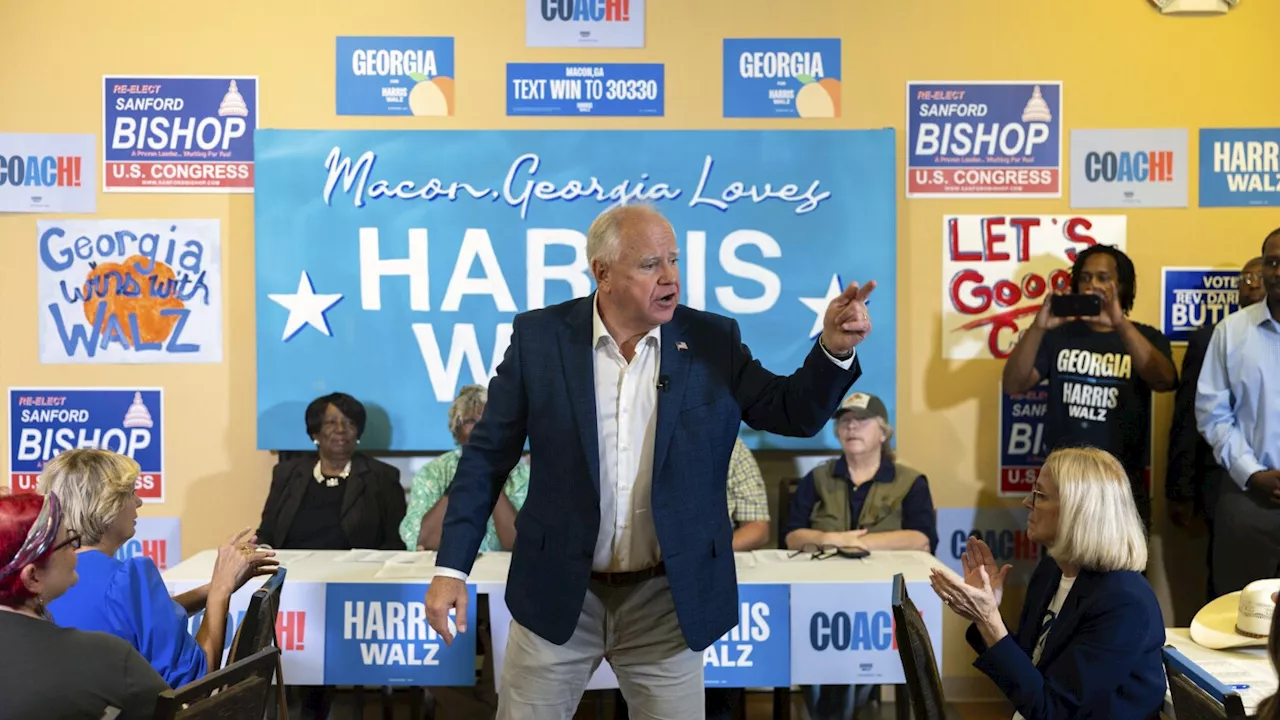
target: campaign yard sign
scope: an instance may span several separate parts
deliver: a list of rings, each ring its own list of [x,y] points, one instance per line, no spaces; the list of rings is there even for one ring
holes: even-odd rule
[[[601,47],[644,48],[645,30],[645,0],[526,0],[526,46],[531,47],[564,47],[597,48]]]
[[[97,182],[94,156],[97,139],[93,134],[34,134],[0,133],[0,213],[93,213],[96,209]]]
[[[1161,316],[1161,330],[1173,343],[1186,343],[1192,331],[1202,326],[1215,325],[1239,308],[1239,288],[1240,272],[1236,270],[1180,267],[1164,267],[1162,271]]]
[[[609,116],[662,116],[664,112],[664,66],[659,63],[508,63],[507,68],[507,115],[573,116],[584,115]]]
[[[179,518],[171,517],[139,517],[136,521],[135,534],[119,548],[115,554],[116,559],[122,561],[135,557],[148,557],[161,572],[177,564],[182,560],[181,545],[181,522]]]
[[[1186,129],[1076,129],[1071,132],[1071,171],[1070,202],[1072,208],[1168,207],[1186,207],[1188,203],[1188,135]]]
[[[37,223],[38,246],[39,356],[42,363],[86,363],[109,364],[221,362],[222,356],[222,294],[220,230],[219,220],[42,220]]]
[[[446,645],[443,639],[427,622],[424,599],[428,586],[424,584],[351,583],[331,583],[326,586],[325,647],[325,684],[344,685],[474,686],[475,682],[475,630],[476,586],[469,583],[466,625],[471,631],[457,634],[455,611],[450,611],[449,628],[455,636],[452,645]]]
[[[1201,207],[1251,207],[1280,205],[1280,128],[1250,128],[1246,129],[1200,129],[1199,134],[1199,203]]]
[[[790,685],[790,588],[783,584],[741,584],[738,589],[740,623],[704,651],[704,677],[706,685],[728,687],[785,687]]]
[[[1044,435],[1046,414],[1048,410],[1049,388],[1047,381],[1043,381],[1028,391],[1014,395],[1005,394],[1002,387],[996,388],[1000,394],[1001,411],[1000,415],[999,496],[1025,497],[1029,493],[1047,453]]]
[[[338,37],[336,41],[336,111],[338,115],[379,116],[446,116],[454,114],[454,91],[456,78],[453,37]]]
[[[253,193],[254,184],[254,135],[258,120],[257,78],[244,76],[103,76],[103,145],[103,192],[202,193]]]
[[[906,196],[965,198],[989,197],[1038,198],[1061,196],[1062,158],[1062,83],[1055,81],[1029,82],[907,82],[907,149]]]
[[[961,508],[937,508],[937,529],[939,540],[937,558],[953,571],[963,576],[962,556],[970,536],[982,539],[990,549],[997,564],[1001,566],[1008,564],[1013,566],[1005,582],[1010,585],[1025,586],[1036,566],[1047,553],[1044,547],[1035,542],[1028,536],[1026,527],[1029,510],[1019,507]]]
[[[141,472],[136,484],[136,493],[145,502],[164,502],[163,391],[158,388],[9,388],[10,486],[13,493],[37,493],[37,480],[46,463],[61,451],[77,448],[99,448],[126,455],[138,462]]]
[[[727,117],[811,118],[835,118],[841,116],[841,39],[724,39],[723,44],[723,115]]]

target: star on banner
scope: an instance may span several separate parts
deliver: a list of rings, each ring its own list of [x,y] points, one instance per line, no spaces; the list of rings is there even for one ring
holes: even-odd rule
[[[817,315],[809,336],[810,341],[816,338],[823,332],[824,317],[827,307],[833,299],[840,295],[843,290],[843,286],[838,274],[833,274],[825,296],[820,298],[810,298],[802,297],[798,299]]]
[[[328,337],[332,335],[324,313],[342,299],[342,294],[316,294],[308,274],[305,270],[301,272],[297,290],[294,294],[268,294],[269,299],[287,309],[289,313],[281,339],[286,342],[306,325],[310,325]]]

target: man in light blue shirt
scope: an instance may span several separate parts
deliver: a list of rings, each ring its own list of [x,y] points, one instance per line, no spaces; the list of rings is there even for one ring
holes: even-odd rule
[[[1280,228],[1268,235],[1263,244],[1261,278],[1268,295],[1267,300],[1239,310],[1220,323],[1213,334],[1197,387],[1196,410],[1198,430],[1212,447],[1214,458],[1229,474],[1230,482],[1224,480],[1215,516],[1213,563],[1215,592],[1222,594],[1236,591],[1255,580],[1280,576]]]

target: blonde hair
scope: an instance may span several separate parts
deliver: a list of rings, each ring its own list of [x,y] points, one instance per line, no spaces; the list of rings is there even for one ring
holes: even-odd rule
[[[1100,572],[1127,570],[1139,572],[1145,570],[1148,558],[1147,541],[1125,469],[1113,455],[1095,448],[1060,448],[1049,455],[1040,471],[1055,480],[1059,496],[1059,515],[1057,536],[1047,552],[1056,560],[1075,565],[1080,568]]]
[[[587,259],[594,275],[594,261],[599,260],[607,264],[619,261],[621,253],[621,229],[627,220],[638,215],[650,215],[658,217],[670,226],[670,222],[652,205],[645,203],[618,204],[605,210],[596,217],[587,231],[586,244]]]
[[[65,526],[79,535],[85,546],[98,545],[127,502],[133,502],[132,494],[141,468],[132,458],[106,450],[81,448],[69,450],[60,453],[47,462],[40,476],[38,488],[41,494],[56,493],[62,502]]]
[[[461,444],[461,431],[464,421],[470,417],[478,417],[483,408],[487,403],[487,388],[477,384],[465,385],[460,389],[456,398],[450,406],[448,412],[449,430],[455,441]]]

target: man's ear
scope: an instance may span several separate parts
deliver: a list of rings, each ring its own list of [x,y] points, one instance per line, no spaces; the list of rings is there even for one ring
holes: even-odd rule
[[[608,278],[608,265],[598,259],[591,262],[591,271],[596,283],[597,287],[601,288],[606,285]]]

